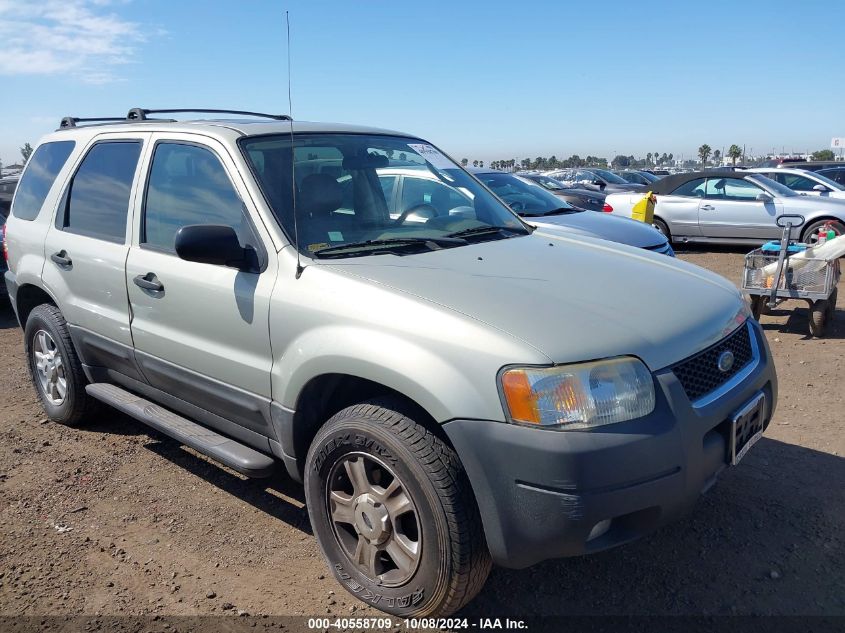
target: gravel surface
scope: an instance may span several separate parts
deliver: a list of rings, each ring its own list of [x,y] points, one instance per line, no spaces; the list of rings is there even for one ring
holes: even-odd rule
[[[74,430],[46,422],[25,371],[21,334],[6,303],[0,310],[0,583],[0,615],[322,615],[359,616],[379,613],[352,598],[330,577],[311,533],[300,487],[284,478],[249,481],[127,418],[111,411],[95,423]],[[845,442],[842,389],[845,318],[841,310],[827,339],[813,341],[806,336],[807,305],[796,303],[761,319],[776,359],[780,385],[779,409],[765,436],[737,468],[727,470],[688,518],[636,543],[588,557],[551,561],[521,572],[495,568],[483,593],[460,614],[468,617],[589,614],[662,615],[745,614],[845,615]],[[737,280],[742,266],[742,249],[681,252],[680,257]]]

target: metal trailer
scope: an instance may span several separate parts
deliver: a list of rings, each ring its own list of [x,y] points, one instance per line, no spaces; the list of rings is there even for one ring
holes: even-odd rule
[[[745,258],[742,287],[751,297],[751,308],[755,319],[789,299],[806,300],[810,309],[809,332],[812,337],[823,337],[834,316],[837,299],[837,286],[840,276],[839,258],[828,259],[809,257],[801,257],[801,267],[790,265],[790,257],[804,249],[791,240],[792,227],[803,225],[805,220],[801,215],[780,215],[776,221],[778,226],[784,228],[778,249],[767,249],[765,245],[748,253]],[[770,274],[773,264],[774,272]]]

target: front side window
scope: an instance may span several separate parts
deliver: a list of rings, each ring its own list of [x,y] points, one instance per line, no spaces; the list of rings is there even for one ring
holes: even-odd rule
[[[142,143],[138,141],[107,141],[95,144],[88,152],[73,177],[64,197],[63,206],[56,218],[57,229],[117,243],[125,242],[129,200]]]
[[[65,164],[75,145],[75,141],[59,141],[44,143],[38,147],[28,162],[27,167],[20,181],[12,212],[16,218],[24,220],[33,220],[37,217],[58,173]]]
[[[760,187],[745,180],[733,178],[712,178],[707,180],[705,195],[708,198],[739,201],[754,201],[760,193],[764,193]]]
[[[400,254],[460,246],[478,240],[503,239],[529,233],[530,229],[484,187],[436,148],[418,139],[384,135],[346,134],[301,134],[292,138],[288,135],[246,137],[240,141],[241,148],[275,216],[293,243],[295,214],[300,251],[318,257],[389,253]],[[402,195],[392,195],[399,181]],[[388,178],[402,178],[390,185]]]
[[[166,252],[175,252],[175,235],[182,226],[200,224],[214,224],[230,226],[235,230],[243,247],[254,243],[254,237],[243,211],[243,204],[218,157],[209,149],[195,145],[172,142],[159,142],[155,148],[147,187],[142,226],[141,243]]]

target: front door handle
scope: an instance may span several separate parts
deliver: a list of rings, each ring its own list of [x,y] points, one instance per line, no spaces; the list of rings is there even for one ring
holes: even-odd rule
[[[715,208],[714,206],[707,204],[706,205],[702,205],[700,208],[701,210],[710,211],[714,210]]]
[[[55,263],[62,268],[68,269],[72,267],[72,259],[70,258],[65,250],[60,250],[60,251],[51,255],[51,260]]]
[[[150,272],[145,275],[141,275],[135,276],[133,280],[136,285],[143,289],[155,292],[160,292],[164,290],[164,287],[155,274]]]

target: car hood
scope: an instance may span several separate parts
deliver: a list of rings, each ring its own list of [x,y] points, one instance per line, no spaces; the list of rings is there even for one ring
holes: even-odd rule
[[[641,248],[654,248],[666,244],[666,238],[654,228],[641,222],[626,218],[588,211],[548,216],[522,216],[525,221],[542,229],[560,227],[580,235],[622,243]]]
[[[573,362],[631,354],[642,359],[652,370],[664,368],[720,340],[744,320],[748,307],[737,289],[725,279],[696,266],[644,250],[600,240],[572,236],[560,230],[536,231],[531,235],[406,256],[388,255],[321,261],[317,265],[385,287],[462,314],[528,344],[555,363]]]

